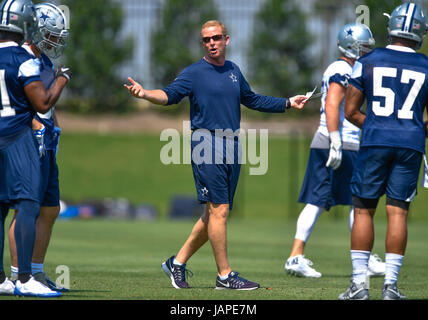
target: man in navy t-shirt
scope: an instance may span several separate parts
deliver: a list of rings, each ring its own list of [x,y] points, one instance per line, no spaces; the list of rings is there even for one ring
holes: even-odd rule
[[[388,27],[391,44],[385,48],[377,48],[357,61],[354,66],[346,96],[346,119],[362,129],[361,142],[351,182],[351,188],[355,210],[355,217],[351,242],[351,257],[353,268],[351,287],[344,293],[340,295],[339,300],[369,299],[369,292],[365,282],[368,262],[374,239],[373,218],[379,198],[386,193],[386,209],[388,220],[388,227],[386,236],[385,275],[383,290],[383,300],[399,300],[407,298],[397,290],[398,276],[404,256],[407,240],[407,216],[410,203],[415,198],[419,171],[424,150],[426,132],[423,116],[428,100],[428,60],[426,56],[415,52],[422,44],[427,28],[425,15],[419,7],[413,3],[405,3],[396,8],[391,14]],[[367,110],[366,115],[359,110],[365,98],[367,101]]]
[[[226,48],[230,40],[224,25],[218,21],[208,21],[202,26],[201,35],[202,45],[205,50],[205,57],[184,69],[177,79],[162,90],[146,90],[130,77],[131,85],[124,85],[133,96],[161,105],[169,105],[178,103],[187,95],[190,100],[190,108],[191,128],[193,132],[192,143],[192,168],[199,200],[206,205],[204,214],[195,225],[191,234],[176,256],[172,256],[162,264],[162,268],[171,279],[173,286],[178,289],[188,287],[185,276],[186,270],[185,265],[188,259],[203,245],[209,240],[212,246],[218,271],[216,282],[216,289],[254,290],[258,288],[259,284],[244,279],[231,269],[227,256],[226,225],[228,214],[233,205],[233,199],[240,171],[240,165],[237,160],[239,151],[234,153],[232,161],[214,161],[219,153],[223,154],[224,148],[217,146],[218,138],[215,134],[216,130],[235,132],[240,129],[241,112],[240,105],[263,112],[280,113],[291,107],[302,109],[307,99],[302,94],[291,98],[278,98],[256,94],[252,90],[237,65],[226,59]],[[194,140],[196,133],[212,144],[213,151],[208,157],[211,161],[199,162],[193,153],[197,144]],[[239,144],[234,137],[225,137],[234,146],[234,150],[239,150]]]

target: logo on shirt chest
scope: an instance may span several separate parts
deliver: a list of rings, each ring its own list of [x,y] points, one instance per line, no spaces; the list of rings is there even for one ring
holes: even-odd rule
[[[233,74],[235,73],[231,73],[229,76],[229,77],[232,81],[232,82],[236,83],[234,82],[238,82],[238,79],[236,75]]]

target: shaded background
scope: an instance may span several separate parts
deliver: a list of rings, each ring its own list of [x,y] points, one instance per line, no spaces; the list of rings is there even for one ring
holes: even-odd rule
[[[162,88],[174,79],[185,67],[204,56],[200,44],[200,27],[206,20],[219,19],[225,23],[231,37],[227,58],[238,64],[254,91],[275,96],[289,96],[310,91],[316,85],[320,88],[322,73],[328,65],[340,55],[336,45],[336,36],[342,26],[357,19],[355,8],[362,3],[370,8],[370,25],[378,47],[387,44],[386,19],[381,13],[389,13],[402,1],[380,0],[351,1],[321,0],[121,0],[62,0],[55,3],[69,6],[71,14],[71,37],[65,55],[57,61],[57,65],[67,65],[73,70],[73,77],[57,106],[58,117],[63,131],[58,158],[62,196],[70,217],[90,218],[102,215],[113,218],[163,219],[172,215],[193,216],[201,210],[193,201],[196,194],[190,165],[163,165],[159,158],[160,150],[166,143],[159,140],[160,131],[169,128],[182,129],[183,121],[188,119],[189,106],[187,97],[179,105],[165,108],[132,98],[122,87],[129,75],[149,89]],[[244,129],[269,129],[269,172],[263,176],[249,176],[247,164],[242,170],[232,217],[251,218],[296,219],[303,205],[296,202],[305,169],[311,139],[319,124],[319,101],[309,103],[303,112],[292,111],[279,115],[263,114],[242,107]],[[428,204],[425,189],[419,188],[419,194],[411,208],[410,219],[427,219],[424,210]],[[330,219],[347,219],[347,207],[338,207],[331,210]],[[384,201],[380,201],[378,217],[383,218]],[[428,1],[414,1],[428,11]],[[420,51],[428,53],[428,41]]]

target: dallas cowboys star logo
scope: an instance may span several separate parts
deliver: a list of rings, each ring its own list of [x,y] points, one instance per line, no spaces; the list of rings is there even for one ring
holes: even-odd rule
[[[42,13],[39,19],[45,21],[48,19],[50,19],[50,16],[43,12]]]
[[[233,82],[238,82],[237,78],[232,72],[229,77]]]
[[[201,188],[202,195],[207,195],[209,191],[208,190],[205,186],[202,190]]]
[[[347,37],[350,36],[352,37],[353,35],[353,30],[351,29],[349,29],[346,31],[347,35],[346,34]]]

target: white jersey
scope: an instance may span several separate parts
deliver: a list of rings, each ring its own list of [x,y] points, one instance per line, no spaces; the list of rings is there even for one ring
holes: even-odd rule
[[[322,84],[322,93],[320,113],[320,123],[317,132],[329,137],[326,121],[325,104],[329,87],[331,82],[335,82],[345,87],[348,87],[348,81],[352,72],[352,66],[347,62],[345,60],[339,59],[329,65],[323,75]],[[340,108],[339,129],[343,142],[357,144],[359,144],[360,133],[360,129],[345,119],[345,114],[344,109],[345,101],[342,101]]]

